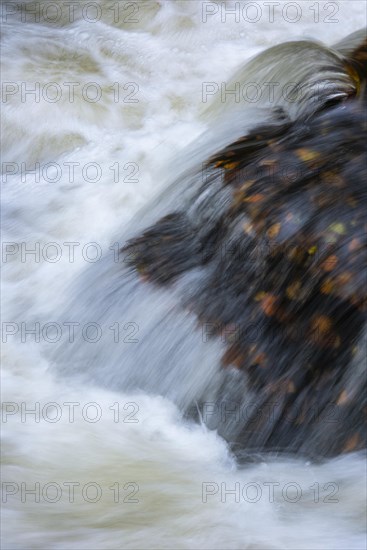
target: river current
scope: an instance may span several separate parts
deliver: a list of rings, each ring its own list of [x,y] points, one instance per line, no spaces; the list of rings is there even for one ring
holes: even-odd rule
[[[219,410],[209,397],[217,376],[221,343],[204,339],[192,317],[176,314],[174,293],[136,288],[131,280],[119,281],[120,250],[128,235],[159,217],[161,201],[177,200],[169,184],[190,165],[224,142],[215,121],[234,88],[224,86],[245,62],[268,47],[290,40],[311,39],[331,45],[366,24],[365,1],[309,2],[259,2],[140,1],[40,2],[2,2],[2,97],[3,333],[2,342],[3,460],[3,549],[156,549],[161,548],[274,550],[365,549],[365,459],[358,452],[316,463],[299,456],[260,455],[240,466],[223,439],[205,425],[213,414],[233,415],[233,410]],[[182,413],[204,396],[206,401],[198,407],[199,424]],[[240,90],[242,101],[256,105],[255,86]],[[236,419],[247,412],[243,409],[234,411]]]

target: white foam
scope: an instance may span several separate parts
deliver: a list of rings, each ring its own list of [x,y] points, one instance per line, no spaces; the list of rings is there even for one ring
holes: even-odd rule
[[[321,21],[316,23],[308,2],[299,2],[303,13],[299,23],[290,23],[278,16],[273,24],[264,17],[257,23],[236,22],[231,15],[224,24],[218,15],[203,23],[200,1],[139,3],[142,19],[140,27],[123,24],[112,26],[108,17],[93,25],[81,19],[57,29],[17,20],[4,24],[3,81],[35,83],[58,82],[65,94],[65,81],[98,82],[106,92],[99,103],[87,103],[79,93],[73,102],[21,101],[18,93],[3,105],[3,162],[34,164],[58,163],[62,169],[61,179],[53,184],[41,177],[38,184],[30,173],[22,183],[19,174],[8,177],[3,189],[4,240],[44,245],[54,241],[62,247],[62,258],[57,262],[10,259],[3,266],[5,286],[3,321],[45,324],[55,320],[72,294],[72,284],[80,272],[94,268],[78,253],[86,242],[97,241],[106,257],[112,239],[147,201],[167,184],[173,174],[166,169],[172,158],[207,128],[202,99],[202,82],[225,82],[241,64],[259,51],[288,39],[313,38],[331,44],[365,24],[365,2],[337,1],[337,23],[322,22],[330,12],[325,3],[319,3]],[[155,548],[338,549],[363,547],[364,459],[356,454],[313,467],[300,460],[268,461],[244,470],[237,470],[223,441],[203,427],[185,423],[176,407],[166,399],[153,395],[113,392],[55,376],[44,353],[44,344],[32,341],[32,337],[17,345],[11,335],[4,346],[3,401],[29,407],[54,402],[63,408],[61,420],[53,424],[41,417],[38,424],[32,416],[10,415],[3,426],[3,481],[32,485],[56,482],[64,489],[60,502],[33,501],[31,496],[22,503],[19,492],[4,504],[4,548]],[[272,503],[266,495],[255,503],[229,497],[222,503],[220,491],[203,502],[203,482],[229,485],[259,482],[265,495],[264,482],[299,483],[303,497],[296,503],[286,502],[282,496]],[[103,497],[96,503],[85,502],[77,489],[75,502],[70,504],[64,482],[99,483]],[[72,184],[64,162],[100,163],[103,177],[96,184],[84,180],[79,170]],[[114,103],[110,87],[116,82],[136,82],[139,86],[139,104]],[[112,484],[138,483],[138,503],[114,502]],[[122,168],[128,161],[139,165],[138,182],[129,181],[126,170],[116,183],[111,168],[117,160]],[[123,409],[127,402],[138,404],[137,423],[114,422],[114,403],[118,402],[124,419],[135,407]],[[103,417],[96,423],[89,422],[79,413],[84,405],[93,401],[101,407]],[[325,503],[325,483],[336,483],[338,503]],[[64,242],[79,241],[74,263],[70,263]],[[66,402],[78,402],[75,423],[68,421]],[[319,482],[322,499],[316,503],[310,486]],[[132,489],[122,489],[122,501]]]

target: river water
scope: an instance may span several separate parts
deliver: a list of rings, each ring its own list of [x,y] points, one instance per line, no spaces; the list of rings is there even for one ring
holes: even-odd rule
[[[192,317],[177,313],[174,293],[139,288],[127,277],[121,282],[119,250],[128,235],[157,217],[161,200],[170,202],[169,183],[195,159],[221,141],[216,135],[215,108],[207,109],[220,93],[221,86],[251,57],[271,46],[292,39],[313,39],[330,45],[367,23],[364,1],[313,2],[218,2],[174,1],[100,2],[23,2],[17,10],[14,2],[3,3],[2,89],[3,235],[3,549],[176,548],[191,549],[359,549],[365,547],[365,460],[358,452],[316,464],[296,456],[259,455],[244,466],[237,464],[223,439],[204,425],[210,416],[218,413],[208,397],[218,377],[220,343],[204,341]],[[207,403],[198,411],[204,422],[194,424],[183,415],[184,408],[194,406],[205,393]],[[205,133],[211,145],[197,147],[194,140]]]

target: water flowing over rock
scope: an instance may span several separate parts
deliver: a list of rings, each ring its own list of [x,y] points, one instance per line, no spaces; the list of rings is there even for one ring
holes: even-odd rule
[[[365,385],[361,372],[365,366],[366,248],[366,146],[367,140],[365,79],[367,46],[361,32],[342,42],[340,49],[330,50],[312,43],[302,42],[277,46],[250,62],[247,72],[280,75],[303,59],[305,64],[293,73],[302,96],[288,106],[284,103],[275,106],[271,120],[256,126],[203,161],[203,170],[195,175],[200,182],[188,198],[183,197],[168,213],[128,242],[122,251],[128,254],[128,264],[141,279],[141,284],[173,289],[182,308],[194,315],[205,340],[216,339],[225,344],[220,365],[226,372],[213,400],[215,408],[237,402],[243,405],[235,414],[242,414],[242,421],[224,420],[214,413],[208,423],[232,443],[235,450],[300,450],[312,455],[327,455],[364,448],[366,443],[364,424],[366,414]],[[243,375],[239,387],[238,370]]]

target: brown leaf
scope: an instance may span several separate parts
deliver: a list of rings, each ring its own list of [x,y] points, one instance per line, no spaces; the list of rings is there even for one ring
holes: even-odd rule
[[[287,287],[286,291],[286,295],[289,299],[294,300],[298,296],[300,288],[301,288],[301,282],[298,280],[297,280]]]
[[[322,334],[324,334],[330,331],[332,327],[332,322],[330,318],[328,316],[324,315],[320,315],[318,316],[313,318],[311,326],[312,330],[320,332]]]
[[[342,450],[344,452],[350,452],[356,449],[356,448],[359,443],[359,435],[360,434],[356,433],[348,439]]]
[[[360,248],[360,243],[359,239],[355,238],[351,240],[348,247],[349,251],[354,251]]]
[[[321,287],[321,293],[326,294],[331,294],[334,288],[334,284],[332,280],[330,279],[326,279],[323,283]]]
[[[253,363],[257,364],[262,367],[266,367],[266,363],[267,357],[265,353],[259,353],[254,359]]]
[[[339,396],[337,401],[336,404],[339,405],[343,405],[347,403],[348,403],[349,400],[348,396],[348,392],[347,394],[346,390],[343,390]]]
[[[281,228],[281,224],[279,223],[275,223],[268,229],[266,233],[269,238],[276,238],[279,233]]]

